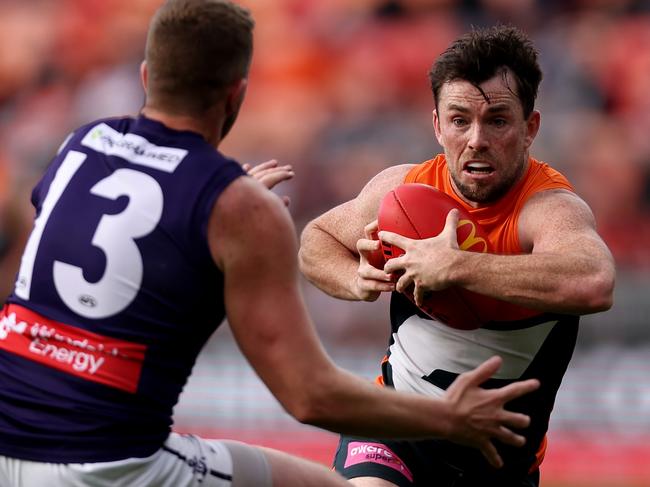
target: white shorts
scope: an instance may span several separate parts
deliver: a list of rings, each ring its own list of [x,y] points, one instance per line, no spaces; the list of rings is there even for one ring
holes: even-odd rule
[[[132,458],[108,462],[65,464],[38,462],[9,458],[0,455],[0,486],[5,487],[189,487],[272,487],[270,466],[260,448],[229,440],[206,440],[195,436],[172,433],[162,448],[152,455],[144,458]]]

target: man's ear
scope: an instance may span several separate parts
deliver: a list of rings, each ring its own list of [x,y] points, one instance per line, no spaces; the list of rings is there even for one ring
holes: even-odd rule
[[[437,109],[432,110],[432,122],[434,130],[435,135],[438,142],[442,147],[443,145],[441,139],[440,120],[438,114]]]
[[[526,126],[525,149],[529,148],[532,144],[539,130],[541,122],[541,116],[540,111],[534,110],[530,115],[526,122]]]
[[[146,61],[142,61],[141,65],[140,66],[140,76],[142,85],[145,92],[146,93],[147,92],[148,80],[148,71]]]

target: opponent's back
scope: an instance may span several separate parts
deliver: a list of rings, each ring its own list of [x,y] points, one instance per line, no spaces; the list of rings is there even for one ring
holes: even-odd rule
[[[0,321],[0,454],[43,461],[64,462],[102,461],[154,453],[169,432],[173,407],[203,344],[224,318],[222,275],[212,261],[206,238],[207,219],[220,192],[243,172],[238,163],[222,157],[197,133],[175,131],[143,117],[99,121],[77,130],[64,144],[31,195],[37,213],[34,228],[25,249],[15,288]]]

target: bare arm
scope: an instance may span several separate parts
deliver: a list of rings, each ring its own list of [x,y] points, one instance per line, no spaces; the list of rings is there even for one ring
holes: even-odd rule
[[[389,261],[384,269],[388,272],[407,271],[397,284],[397,289],[402,290],[412,283],[417,284],[416,299],[420,299],[425,291],[442,289],[454,285],[521,305],[545,311],[581,314],[603,311],[611,307],[615,273],[614,261],[607,247],[597,233],[591,209],[577,196],[562,189],[538,193],[524,206],[519,221],[519,234],[522,248],[530,250],[529,254],[516,255],[483,254],[459,251],[455,242],[455,216],[448,218],[445,230],[438,236],[428,240],[404,242],[403,238],[381,233],[382,239],[399,246],[408,245],[410,254]]]
[[[389,275],[360,261],[360,251],[357,246],[358,241],[365,238],[364,227],[376,219],[380,203],[385,194],[402,183],[405,176],[412,165],[400,165],[388,168],[377,175],[365,186],[357,197],[332,209],[310,222],[302,232],[299,255],[300,269],[309,281],[331,296],[351,300],[375,300],[381,292],[392,291],[394,288]],[[379,246],[379,242],[369,242],[360,242],[368,252]],[[364,275],[359,275],[360,269]]]
[[[512,384],[499,390],[483,390],[477,386],[494,373],[501,362],[496,357],[474,371],[462,375],[449,389],[443,399],[399,393],[378,387],[336,367],[323,350],[300,295],[296,257],[297,245],[294,226],[280,199],[250,178],[239,178],[226,189],[217,201],[209,222],[209,243],[215,261],[224,274],[226,312],[234,335],[242,351],[266,385],[285,408],[300,421],[338,432],[367,436],[406,437],[446,437],[454,441],[479,448],[494,465],[500,465],[500,459],[490,440],[496,438],[511,444],[522,445],[524,439],[507,428],[525,427],[529,420],[527,416],[506,411],[502,406],[508,401],[538,387],[535,380]]]

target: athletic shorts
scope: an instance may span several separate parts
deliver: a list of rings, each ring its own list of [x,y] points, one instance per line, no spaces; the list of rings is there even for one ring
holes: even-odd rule
[[[261,450],[243,443],[227,440],[206,440],[195,436],[172,433],[162,448],[152,455],[144,458],[131,458],[110,462],[58,464],[21,460],[0,456],[0,486],[23,487],[209,487],[272,487],[270,468]]]
[[[426,486],[447,487],[472,487],[492,485],[502,487],[539,487],[539,469],[529,474],[526,465],[507,464],[509,468],[495,469],[488,464],[479,451],[442,440],[412,441],[395,440],[391,441],[343,436],[340,440],[334,461],[334,469],[348,479],[367,476],[379,478],[393,483],[400,487]]]

